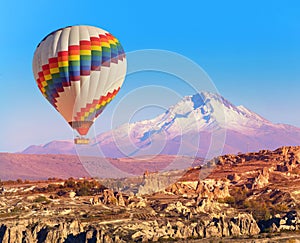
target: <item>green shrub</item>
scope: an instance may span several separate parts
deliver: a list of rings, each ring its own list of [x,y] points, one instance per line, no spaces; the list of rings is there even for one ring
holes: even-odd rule
[[[64,187],[71,188],[76,188],[76,181],[75,183],[74,179],[71,178],[69,179],[66,181],[65,180]]]
[[[83,185],[78,189],[76,191],[76,195],[79,196],[87,196],[92,195],[90,188],[84,185]]]
[[[57,194],[59,196],[63,196],[67,194],[67,191],[66,191],[62,189],[58,191]]]
[[[279,204],[275,206],[274,205],[274,209],[275,213],[280,213],[289,211],[289,207],[285,204]]]
[[[52,192],[56,191],[59,187],[59,185],[53,184],[49,184],[47,187],[47,192]]]
[[[23,182],[23,180],[22,179],[18,179],[15,181],[19,184],[22,184]]]
[[[38,196],[39,197],[35,198],[33,202],[37,203],[41,203],[48,202],[48,199],[44,196],[40,196],[42,195]]]
[[[226,197],[224,198],[224,202],[231,205],[235,203],[235,198],[231,196]]]

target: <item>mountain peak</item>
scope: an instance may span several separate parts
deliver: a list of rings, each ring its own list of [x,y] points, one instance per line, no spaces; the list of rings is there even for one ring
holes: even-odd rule
[[[169,109],[165,114],[171,116],[172,119],[177,118],[177,119],[186,118],[184,121],[188,123],[187,119],[189,118],[197,121],[196,125],[200,125],[201,128],[207,127],[216,129],[221,128],[237,130],[241,131],[245,131],[253,128],[257,128],[262,126],[266,124],[270,124],[272,123],[260,116],[254,112],[243,106],[236,106],[226,99],[219,94],[208,92],[201,92],[190,96],[186,96],[180,101]],[[167,116],[163,116],[162,119],[166,119]],[[190,124],[187,129],[191,129]]]
[[[219,94],[207,92],[200,92],[200,93],[184,97],[181,101],[171,107],[166,111],[153,119],[141,121],[129,124],[124,124],[114,130],[103,133],[97,136],[93,145],[98,145],[106,157],[118,157],[135,156],[147,154],[178,154],[178,150],[182,144],[183,136],[185,140],[185,148],[187,155],[191,155],[190,151],[198,151],[197,156],[201,156],[205,157],[211,142],[211,138],[214,132],[219,131],[225,131],[227,137],[224,146],[223,153],[232,153],[252,151],[263,149],[273,149],[285,145],[300,145],[300,129],[292,126],[272,123],[254,112],[243,106],[236,106]],[[61,146],[57,146],[57,141],[55,141],[43,146],[32,146],[25,150],[24,153],[75,153],[74,145],[71,143],[60,143]],[[201,143],[199,146],[196,141],[200,137]]]

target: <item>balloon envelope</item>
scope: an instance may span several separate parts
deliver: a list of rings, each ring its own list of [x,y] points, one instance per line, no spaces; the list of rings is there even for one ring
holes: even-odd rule
[[[81,135],[86,135],[90,127],[98,116],[100,115],[108,103],[113,99],[120,89],[125,78],[126,72],[126,59],[124,51],[118,40],[108,32],[100,28],[89,26],[71,26],[65,28],[59,29],[49,34],[39,43],[34,54],[33,63],[33,71],[34,77],[40,90],[43,95],[75,130]]]

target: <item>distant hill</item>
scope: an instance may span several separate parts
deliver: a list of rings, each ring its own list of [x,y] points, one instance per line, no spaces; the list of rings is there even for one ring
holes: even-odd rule
[[[148,171],[150,172],[161,171],[168,168],[170,169],[175,168],[184,168],[190,165],[199,165],[203,160],[184,157],[180,157],[168,155],[160,155],[153,157],[140,157],[132,159],[128,158],[119,159],[88,157],[80,157],[73,155],[57,155],[53,154],[43,155],[14,154],[8,153],[0,153],[0,180],[7,180],[25,179],[34,180],[46,180],[53,177],[64,179],[72,177],[74,178],[87,177],[99,177],[103,178],[112,177],[119,177],[135,175],[143,175],[144,172]],[[171,163],[173,167],[168,167]]]
[[[0,180],[18,179],[43,180],[53,177],[60,178],[66,178],[73,177],[77,178],[82,177],[87,177],[89,176],[77,156],[71,155],[32,155],[20,154],[0,153]]]

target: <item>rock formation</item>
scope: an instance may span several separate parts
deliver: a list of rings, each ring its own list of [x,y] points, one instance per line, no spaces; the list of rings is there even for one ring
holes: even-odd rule
[[[64,187],[65,183],[61,181],[23,183],[19,184],[9,183],[3,185],[4,190],[0,196],[0,242],[8,243],[55,242],[125,242],[149,242],[197,239],[216,237],[251,237],[255,240],[260,237],[264,237],[263,232],[276,233],[297,232],[300,228],[300,215],[299,211],[300,201],[300,147],[284,147],[273,151],[263,150],[259,152],[243,154],[221,156],[209,164],[213,167],[206,179],[199,179],[199,174],[205,166],[201,165],[184,171],[175,171],[160,173],[147,173],[142,177],[123,179],[123,185],[118,192],[104,188],[91,179],[85,181],[79,180],[72,180],[72,185]],[[89,185],[88,195],[80,196],[73,193],[79,185]],[[126,192],[126,187],[131,184],[135,186],[135,194]]]

